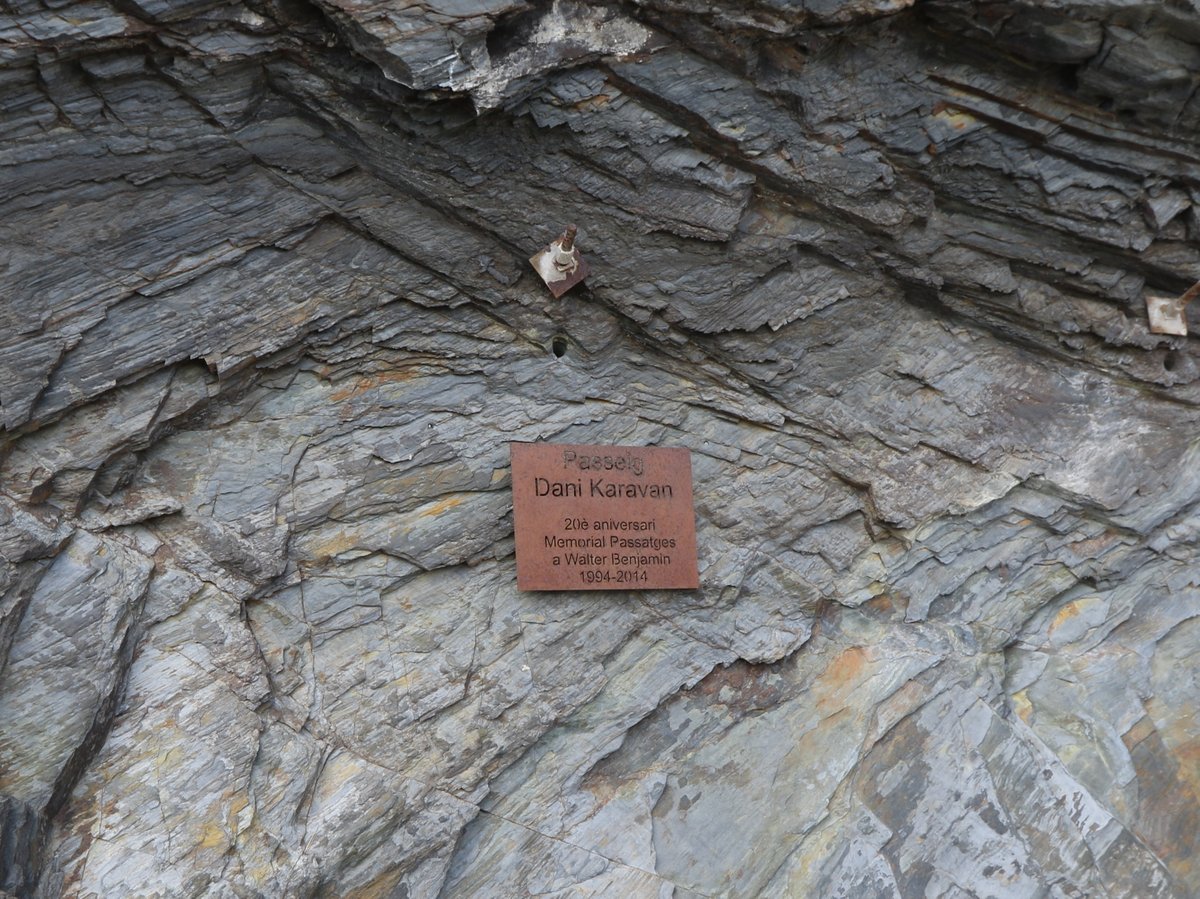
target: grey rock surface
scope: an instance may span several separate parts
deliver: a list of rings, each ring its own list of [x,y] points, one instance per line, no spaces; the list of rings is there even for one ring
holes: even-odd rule
[[[550,2],[5,0],[0,16],[0,891],[20,897],[936,897],[1200,897],[1200,370],[1195,339],[1149,333],[1144,294],[1179,294],[1200,277],[1200,9],[1192,2],[891,0]],[[509,440],[684,446],[692,450],[701,588],[695,591],[526,594],[515,590]],[[525,260],[573,220],[592,271],[586,284],[554,302]]]

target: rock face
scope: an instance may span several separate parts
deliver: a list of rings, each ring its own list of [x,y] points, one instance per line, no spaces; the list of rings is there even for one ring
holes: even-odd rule
[[[1143,295],[1180,293],[1200,276],[1200,12],[1193,2],[896,0],[541,2],[7,0],[0,18],[0,887],[19,897],[1099,897],[1145,899],[1200,896],[1200,377],[1195,340],[1148,333]],[[688,447],[692,450],[701,590],[544,594],[515,590],[508,440]],[[554,302],[525,261],[572,220],[593,271],[585,286]]]

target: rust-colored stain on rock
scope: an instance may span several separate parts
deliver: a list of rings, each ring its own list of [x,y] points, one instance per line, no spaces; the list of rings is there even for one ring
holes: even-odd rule
[[[525,590],[610,590],[693,589],[699,587],[690,455],[687,449],[620,446],[510,443],[511,452],[518,589]]]

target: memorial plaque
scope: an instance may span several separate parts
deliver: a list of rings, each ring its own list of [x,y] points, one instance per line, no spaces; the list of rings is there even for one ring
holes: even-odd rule
[[[699,587],[690,455],[687,449],[620,446],[510,443],[511,457],[518,589],[523,590],[629,590],[693,588]]]

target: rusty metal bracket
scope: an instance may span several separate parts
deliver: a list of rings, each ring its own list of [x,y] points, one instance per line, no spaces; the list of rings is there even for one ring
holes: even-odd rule
[[[555,297],[559,298],[569,290],[584,280],[589,272],[588,264],[574,245],[577,229],[576,225],[570,224],[559,238],[531,257],[529,261]]]
[[[1186,336],[1188,332],[1186,317],[1186,306],[1200,294],[1200,281],[1179,297],[1166,297],[1147,294],[1146,300],[1151,333],[1181,336]]]

